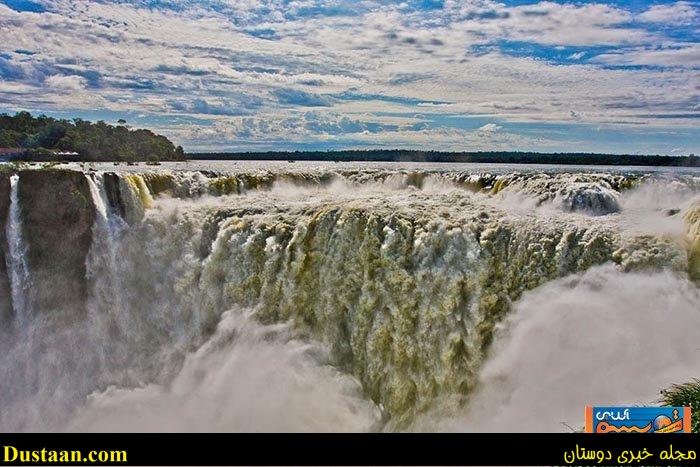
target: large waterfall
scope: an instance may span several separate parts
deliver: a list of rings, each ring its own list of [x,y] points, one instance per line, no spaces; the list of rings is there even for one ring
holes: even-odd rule
[[[580,413],[582,403],[616,403],[644,401],[669,384],[697,377],[700,369],[688,355],[700,335],[700,299],[698,289],[698,225],[700,178],[697,173],[531,171],[482,168],[302,166],[290,170],[282,164],[263,170],[251,163],[224,168],[172,167],[156,169],[30,170],[6,174],[10,188],[6,226],[6,259],[13,314],[9,333],[0,334],[0,430],[221,430],[244,431],[295,430],[497,429],[538,406],[535,400],[542,393],[562,407],[562,413]],[[608,370],[590,366],[581,353],[621,355]],[[644,380],[645,369],[628,363],[643,354],[660,378]],[[676,329],[664,338],[663,353],[654,342],[654,331]],[[544,420],[539,429],[559,430],[563,420]],[[481,425],[483,406],[501,415]],[[602,391],[599,371],[617,374]],[[638,378],[639,387],[627,387],[624,378]]]

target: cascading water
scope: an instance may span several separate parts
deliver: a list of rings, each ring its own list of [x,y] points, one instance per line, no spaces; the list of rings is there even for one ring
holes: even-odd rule
[[[110,363],[125,353],[115,347],[124,331],[129,328],[122,298],[124,291],[122,278],[122,273],[119,269],[117,242],[121,233],[126,225],[110,206],[102,173],[93,176],[89,174],[86,177],[97,216],[93,227],[91,248],[86,258],[86,280],[91,283],[90,294],[87,299],[88,323],[87,333],[95,340],[104,339],[104,345],[95,347],[102,367],[111,367]]]
[[[92,201],[97,215],[95,224],[93,228],[93,236],[90,256],[87,261],[88,275],[96,275],[96,272],[90,270],[95,264],[106,261],[108,263],[104,272],[113,273],[116,269],[117,253],[115,247],[115,243],[127,225],[115,212],[109,205],[109,200],[106,189],[103,174],[97,174],[93,176],[85,175],[89,187]],[[110,282],[113,283],[119,278],[109,277]]]
[[[287,325],[261,326],[243,312],[231,310],[223,314],[216,331],[201,348],[187,357],[180,372],[167,384],[150,384],[139,387],[113,388],[92,395],[67,428],[73,431],[364,431],[378,428],[380,420],[379,412],[374,405],[363,399],[359,382],[322,363],[323,351],[316,346],[294,340]]]
[[[21,210],[18,192],[19,188],[19,175],[11,175],[10,180],[11,189],[10,196],[10,206],[7,219],[6,234],[8,245],[8,254],[6,260],[10,280],[13,310],[20,327],[26,322],[31,311],[28,309],[29,295],[31,287],[28,264],[26,259],[27,247],[23,238],[21,214]]]
[[[700,188],[694,175],[680,175],[673,180],[686,190],[682,196],[645,210],[641,191],[627,191],[635,184],[646,187],[655,180],[651,175],[486,173],[480,172],[355,170],[279,172],[171,172],[165,169],[154,172],[81,174],[82,180],[66,175],[61,183],[78,211],[95,212],[89,247],[82,252],[86,289],[83,313],[50,313],[37,309],[0,358],[0,372],[13,378],[0,380],[1,428],[11,430],[353,430],[405,428],[437,408],[453,417],[483,387],[482,364],[490,365],[492,341],[505,346],[496,326],[511,312],[525,316],[536,301],[524,293],[604,263],[614,264],[610,280],[622,284],[641,270],[665,271],[663,277],[681,277],[691,270],[692,252],[690,207]],[[600,316],[616,312],[617,301],[602,302]],[[60,174],[47,172],[46,190]],[[679,348],[698,337],[689,332]],[[73,235],[73,223],[64,225],[65,235]],[[692,311],[683,309],[683,318],[693,322]],[[672,295],[683,288],[667,288]]]
[[[581,429],[583,408],[587,405],[659,405],[660,390],[682,381],[692,381],[700,373],[697,340],[700,335],[700,289],[686,279],[667,272],[623,273],[610,266],[598,266],[581,274],[554,281],[527,293],[515,304],[513,312],[500,326],[490,357],[484,364],[478,385],[467,408],[445,417],[445,413],[428,414],[416,423],[415,429],[434,431],[551,432]]]
[[[90,175],[86,175],[86,179],[89,186],[92,200],[95,206],[96,212],[98,216],[98,222],[103,224],[101,227],[105,228],[111,237],[110,219],[111,217],[111,210],[107,208],[108,202],[108,197],[104,186],[104,182],[102,174],[95,175],[96,180]]]

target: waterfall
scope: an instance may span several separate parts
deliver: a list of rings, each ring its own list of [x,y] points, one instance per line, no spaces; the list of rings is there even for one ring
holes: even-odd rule
[[[623,273],[608,265],[591,268],[584,273],[553,281],[524,294],[499,328],[491,356],[482,368],[478,386],[466,408],[445,419],[441,413],[428,414],[413,429],[434,431],[539,432],[566,431],[568,427],[582,427],[582,406],[589,405],[658,405],[659,390],[683,381],[690,381],[700,373],[700,362],[697,358],[697,340],[700,335],[700,290],[685,278],[667,272],[645,273]],[[639,352],[646,356],[639,359]]]
[[[103,230],[112,241],[118,233],[125,225],[124,221],[120,218],[110,206],[104,181],[104,174],[100,173],[93,176],[87,174],[85,176],[89,187],[92,199],[97,215],[97,228]]]
[[[123,177],[137,195],[144,209],[145,208],[150,208],[153,206],[154,200],[147,185],[146,184],[144,179],[141,175],[137,174],[133,174]]]
[[[88,331],[98,340],[104,337],[110,329],[114,332],[119,329],[124,329],[124,324],[120,326],[114,323],[126,321],[128,317],[124,312],[123,296],[124,292],[124,286],[119,269],[118,252],[117,242],[126,225],[123,221],[110,206],[105,186],[103,174],[85,174],[92,200],[97,215],[93,226],[91,247],[86,259],[86,277],[91,284],[87,305],[90,314],[89,318],[91,322]],[[109,358],[109,354],[115,350],[106,344],[98,348],[104,364]]]
[[[341,174],[331,183],[321,176],[290,182],[258,174],[149,173],[140,174],[40,171],[22,178],[22,189],[41,196],[47,225],[24,224],[25,235],[35,253],[44,233],[73,235],[77,212],[83,237],[78,264],[85,293],[79,300],[52,301],[42,310],[35,294],[30,303],[18,198],[18,177],[12,177],[7,233],[10,248],[7,258],[16,313],[28,315],[27,322],[0,350],[0,429],[25,430],[101,429],[125,426],[136,429],[225,430],[328,429],[336,413],[347,422],[345,429],[374,429],[379,408],[381,429],[406,429],[417,417],[437,407],[447,412],[458,409],[479,391],[483,365],[497,354],[498,327],[509,315],[543,307],[533,299],[520,300],[524,293],[577,274],[603,263],[613,263],[615,284],[623,282],[637,270],[666,270],[675,277],[686,273],[693,257],[683,239],[685,211],[650,209],[621,192],[618,212],[604,213],[582,207],[600,206],[595,195],[578,210],[558,203],[572,193],[602,193],[621,184],[613,177],[558,175],[548,179],[513,175],[497,195],[442,183],[450,173],[400,177],[379,173]],[[63,249],[31,261],[33,286],[40,290],[68,272],[54,266]],[[680,209],[698,190],[679,178],[690,193],[659,205]],[[601,317],[620,312],[619,301],[601,302]],[[558,311],[573,308],[567,303],[553,307],[547,316],[559,320]],[[587,289],[575,296],[588,306],[594,294]],[[140,424],[139,414],[148,414],[153,424]],[[466,184],[467,174],[455,174],[455,183]],[[696,226],[696,216],[686,214],[687,226]],[[35,199],[26,197],[22,208],[27,210]],[[120,420],[116,426],[106,422],[114,414]],[[318,417],[306,424],[305,413]],[[516,387],[531,382],[516,379]],[[288,408],[288,416],[275,415]]]
[[[98,188],[97,184],[91,175],[86,174],[85,177],[89,186],[93,202],[95,206],[99,221],[107,222],[108,218],[108,211],[107,207],[108,201],[106,195],[106,191],[103,196],[104,189]],[[103,187],[102,177],[100,176],[99,180],[102,187]]]
[[[27,251],[27,246],[24,240],[22,230],[21,211],[19,199],[19,175],[14,174],[10,179],[11,189],[9,213],[6,228],[6,235],[8,243],[8,254],[6,260],[11,285],[13,309],[16,319],[20,325],[26,321],[30,312],[28,308],[30,283],[29,270],[26,257]]]

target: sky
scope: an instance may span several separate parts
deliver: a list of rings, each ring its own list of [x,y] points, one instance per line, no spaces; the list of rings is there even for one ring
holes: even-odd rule
[[[458,151],[509,150],[554,152],[567,151],[656,154],[700,154],[700,1],[629,1],[585,2],[461,0],[130,0],[0,0],[0,113],[24,110],[65,118],[77,117],[114,123],[123,118],[134,128],[148,128],[163,134],[189,151],[321,150],[379,148],[403,148]]]

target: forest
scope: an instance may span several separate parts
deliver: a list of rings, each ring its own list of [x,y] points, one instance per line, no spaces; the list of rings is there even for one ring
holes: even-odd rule
[[[120,120],[116,126],[100,121],[95,123],[77,118],[72,120],[57,119],[43,115],[36,117],[25,111],[12,115],[0,114],[0,148],[5,148],[5,152],[15,148],[14,154],[17,159],[36,160],[71,159],[85,161],[158,161],[185,160],[185,154],[181,146],[177,147],[166,137],[145,129],[130,129],[124,120]]]
[[[119,120],[115,126],[102,121],[92,122],[76,118],[71,120],[57,119],[43,115],[35,117],[24,110],[13,115],[0,114],[0,149],[18,159],[27,160],[131,161],[167,161],[192,159],[209,160],[345,161],[480,163],[538,164],[637,166],[663,166],[700,167],[700,158],[692,154],[684,156],[624,154],[570,153],[550,153],[507,151],[469,151],[459,152],[393,149],[314,151],[227,152],[213,153],[185,153],[181,146],[176,146],[166,137],[145,129],[131,129],[124,120]]]
[[[435,162],[533,164],[592,165],[633,166],[667,166],[700,167],[700,158],[692,154],[685,156],[647,155],[579,153],[549,153],[505,151],[456,152],[409,150],[379,150],[304,151],[284,152],[247,152],[225,153],[190,153],[187,158],[209,160],[261,160],[316,161],[365,161],[388,162]]]

